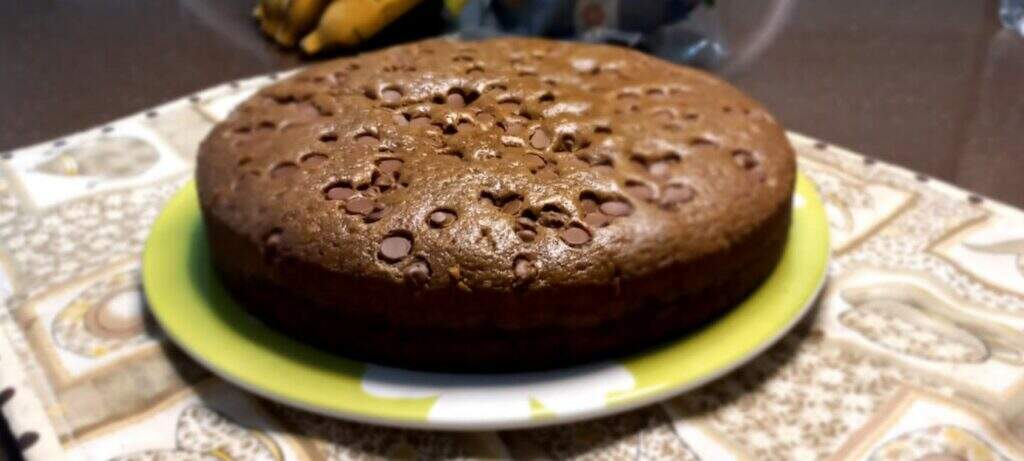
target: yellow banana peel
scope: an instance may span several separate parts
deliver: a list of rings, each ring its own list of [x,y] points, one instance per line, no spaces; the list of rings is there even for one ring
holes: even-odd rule
[[[444,3],[449,12],[454,15],[458,15],[469,0],[445,0]]]
[[[260,21],[263,32],[270,36],[279,44],[290,47],[295,45],[297,39],[315,27],[318,21],[331,0],[261,0],[253,13]]]
[[[349,47],[357,45],[374,35],[386,26],[421,2],[423,0],[334,0],[325,10],[316,28],[302,39],[300,46],[307,54],[314,54],[324,49],[335,47]]]

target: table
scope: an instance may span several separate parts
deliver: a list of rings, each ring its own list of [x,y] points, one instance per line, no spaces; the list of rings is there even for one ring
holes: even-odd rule
[[[953,0],[913,0],[894,5],[880,0],[855,2],[795,1],[777,35],[752,59],[726,69],[726,77],[770,106],[788,128],[940,178],[1016,206],[1024,206],[1024,188],[1014,186],[1022,170],[1021,143],[1024,139],[1024,40],[998,28],[994,2],[965,2]],[[246,2],[218,3],[182,0],[175,2],[6,2],[0,5],[0,95],[7,106],[0,114],[0,152],[87,128],[224,81],[304,65],[304,60],[271,44],[256,33]],[[750,2],[720,2],[724,31],[739,44],[752,34],[763,15],[748,10]],[[436,24],[376,42],[373,46],[439,31]],[[5,433],[7,445],[18,443]]]

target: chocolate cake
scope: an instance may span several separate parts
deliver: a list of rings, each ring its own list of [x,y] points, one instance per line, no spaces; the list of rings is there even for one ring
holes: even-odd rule
[[[761,105],[715,77],[622,48],[509,37],[478,42],[430,40],[319,64],[258,92],[212,130],[199,149],[197,184],[215,269],[240,304],[265,323],[296,338],[355,358],[415,368],[497,370],[540,368],[614,356],[678,336],[733,307],[761,283],[778,263],[787,236],[795,174],[795,156],[782,128]]]

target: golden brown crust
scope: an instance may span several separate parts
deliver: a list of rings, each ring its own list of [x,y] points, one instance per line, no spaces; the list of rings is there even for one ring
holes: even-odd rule
[[[302,330],[300,318],[317,319],[310,331],[323,329],[326,318],[357,319],[404,337],[537,337],[542,333],[584,345],[573,356],[591,356],[637,339],[584,339],[619,322],[638,329],[654,306],[691,305],[691,322],[673,321],[676,331],[731,304],[697,299],[736,300],[759,283],[779,256],[788,224],[796,161],[783,131],[760,105],[713,77],[624,49],[532,39],[501,39],[474,43],[427,41],[326,63],[259,92],[213,130],[200,149],[197,179],[215,262],[230,287],[264,318],[277,310],[250,294],[270,289],[278,306],[288,299],[301,300],[288,313],[292,330]],[[489,358],[482,345],[450,363],[466,365]],[[395,353],[376,357],[394,361]]]

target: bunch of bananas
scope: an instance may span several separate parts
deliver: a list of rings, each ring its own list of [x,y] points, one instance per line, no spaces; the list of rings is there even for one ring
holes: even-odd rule
[[[293,48],[297,43],[305,53],[314,54],[322,50],[337,47],[351,47],[361,43],[407,12],[423,0],[260,0],[254,11],[263,31],[281,45]],[[463,4],[466,0],[447,0],[449,8]]]

